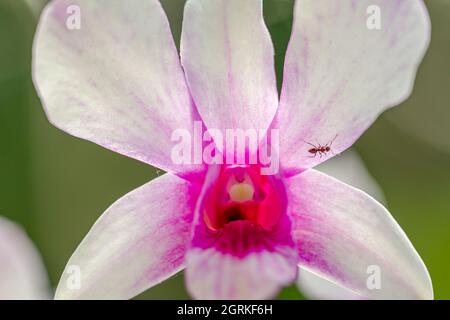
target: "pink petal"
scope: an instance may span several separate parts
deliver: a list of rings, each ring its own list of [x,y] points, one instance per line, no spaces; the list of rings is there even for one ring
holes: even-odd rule
[[[209,171],[196,207],[196,215],[194,223],[194,233],[191,245],[186,255],[186,285],[188,290],[193,297],[199,299],[265,299],[273,297],[283,287],[293,282],[296,278],[298,257],[291,235],[291,222],[285,214],[278,223],[270,229],[263,229],[258,225],[246,220],[238,220],[229,223],[219,230],[211,230],[205,222],[203,202],[208,189],[214,183],[217,172],[213,167]]]
[[[0,217],[0,300],[23,300],[28,299],[35,300],[46,299],[50,298],[50,291],[49,284],[44,265],[38,252],[26,234],[20,227],[5,219]]]
[[[182,62],[190,89],[200,114],[208,128],[220,129],[223,133],[227,129],[267,129],[278,107],[278,99],[274,66],[274,54],[272,42],[262,16],[262,0],[191,0],[186,3],[184,17],[181,44],[181,52]]]
[[[197,168],[173,164],[171,157],[172,143],[171,136],[174,129],[192,130],[193,107],[167,19],[158,1],[154,0],[95,0],[55,0],[48,5],[41,16],[34,44],[33,74],[35,84],[50,121],[56,126],[71,134],[91,141],[117,152],[172,172],[183,172]],[[71,18],[76,12],[77,5],[80,13],[80,29],[69,29],[66,24],[73,27]]]
[[[294,25],[285,63],[284,79],[277,124],[281,130],[281,146],[280,157],[285,168],[297,171],[311,167],[350,147],[383,111],[404,101],[411,93],[416,72],[429,43],[430,35],[430,24],[428,15],[422,0],[347,0],[337,1],[317,0],[296,1]],[[381,9],[381,30],[368,30],[367,21],[371,16],[374,5]],[[322,156],[311,157],[309,150],[313,148],[309,143],[317,146],[329,144],[336,137],[330,151]]]
[[[166,174],[129,193],[114,204],[102,215],[89,232],[70,259],[63,274],[56,292],[56,299],[128,299],[155,285],[181,270],[184,264],[185,247],[189,240],[193,213],[193,207],[191,198],[196,199],[195,187],[185,180]],[[77,288],[74,275],[81,274],[81,281]]]
[[[351,187],[315,170],[310,170],[286,180],[290,209],[293,221],[293,235],[298,247],[300,259],[300,265],[349,289],[362,296],[372,299],[433,299],[433,291],[431,281],[426,267],[404,232],[385,208],[363,192]],[[374,281],[373,274],[380,279],[380,287],[369,286],[368,282]]]

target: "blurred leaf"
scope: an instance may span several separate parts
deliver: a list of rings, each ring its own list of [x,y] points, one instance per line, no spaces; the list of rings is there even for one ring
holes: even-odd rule
[[[2,0],[0,4],[0,41],[1,45],[0,56],[0,176],[0,213],[26,225],[31,209],[30,205],[31,189],[29,172],[31,161],[29,150],[30,139],[29,134],[29,107],[27,94],[31,85],[30,79],[31,41],[33,33],[34,23],[30,12],[26,10],[25,4],[21,1],[9,0]]]

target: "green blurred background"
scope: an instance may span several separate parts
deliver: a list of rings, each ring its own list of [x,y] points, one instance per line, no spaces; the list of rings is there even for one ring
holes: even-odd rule
[[[98,217],[107,207],[121,196],[156,176],[155,169],[82,140],[69,136],[49,124],[34,90],[31,80],[31,48],[37,16],[23,0],[0,0],[0,214],[22,224],[41,252],[48,271],[52,286],[56,286],[63,269],[73,251]],[[433,26],[431,46],[419,71],[414,92],[410,98],[400,106],[387,112],[365,133],[356,146],[369,170],[383,189],[391,212],[406,232],[428,267],[433,281],[436,299],[450,299],[450,169],[450,100],[450,0],[427,0],[427,4]],[[276,49],[277,72],[280,79],[285,49],[288,42],[292,20],[293,0],[265,0],[265,15]],[[154,298],[169,299],[188,298],[181,274],[142,294],[139,298]],[[161,0],[170,20],[175,38],[179,41],[184,0]],[[293,285],[282,292],[279,298],[300,299],[300,294]],[[42,0],[28,0],[33,6],[38,7]]]

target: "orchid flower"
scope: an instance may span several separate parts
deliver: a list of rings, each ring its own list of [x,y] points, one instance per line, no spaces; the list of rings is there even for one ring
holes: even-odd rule
[[[261,0],[188,0],[185,6],[179,58],[164,11],[157,0],[54,0],[45,8],[40,19],[34,43],[33,79],[50,122],[66,132],[168,172],[120,198],[100,217],[70,258],[56,292],[56,299],[129,299],[184,269],[186,286],[192,297],[204,299],[260,299],[273,297],[280,289],[296,280],[299,266],[368,299],[432,299],[433,290],[427,269],[406,235],[387,210],[369,195],[314,169],[317,165],[349,148],[383,111],[405,100],[411,92],[416,72],[428,46],[430,35],[428,14],[422,0],[300,0],[296,2],[291,40],[286,55],[282,92],[278,97],[274,67],[274,48],[263,18]],[[278,157],[281,165],[274,174],[263,174],[266,163],[176,162],[173,157],[173,133],[181,129],[194,137],[198,121],[203,129],[219,132],[230,130],[257,130],[268,135],[258,140],[258,151],[270,147],[272,160]],[[215,159],[234,151],[210,132]],[[367,9],[374,5],[380,10],[381,30],[369,28]],[[368,286],[368,272],[373,266],[378,267],[381,286]],[[79,286],[71,286],[74,267],[79,271]],[[67,22],[75,15],[78,23]],[[267,137],[272,130],[280,135]]]
[[[26,234],[19,226],[4,218],[0,217],[0,300],[37,300],[46,299],[50,298],[49,283],[42,260],[37,250]]]

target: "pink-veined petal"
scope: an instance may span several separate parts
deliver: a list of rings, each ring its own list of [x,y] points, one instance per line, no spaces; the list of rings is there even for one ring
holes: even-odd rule
[[[293,220],[293,236],[299,251],[300,265],[369,299],[433,299],[433,291],[429,274],[422,260],[403,231],[386,209],[372,198],[363,192],[315,170],[309,170],[286,180],[291,215]]]
[[[128,299],[155,285],[181,270],[184,266],[185,249],[190,239],[191,225],[194,207],[191,203],[195,203],[195,187],[188,182],[170,174],[166,174],[131,192],[112,205],[98,220],[78,247],[68,262],[57,289],[56,299]],[[77,274],[81,276],[79,282],[74,278]]]
[[[375,180],[370,174],[356,151],[349,149],[341,154],[322,163],[316,167],[317,170],[339,180],[366,192],[382,204],[386,202],[383,192]],[[299,289],[303,295],[310,299],[343,300],[358,300],[364,298],[350,290],[324,278],[306,269],[301,267],[299,273],[297,284]]]
[[[222,229],[213,231],[206,225],[203,213],[205,209],[203,200],[217,177],[218,171],[214,168],[210,168],[197,203],[192,240],[191,245],[186,254],[186,268],[185,277],[187,289],[194,298],[201,299],[266,299],[274,297],[282,287],[290,284],[296,279],[297,271],[298,256],[291,235],[291,223],[286,214],[271,230],[266,230],[257,225],[245,220],[239,220],[228,223]]]
[[[317,0],[304,0],[296,2],[292,35],[287,52],[284,73],[284,78],[277,124],[281,130],[280,157],[285,168],[294,171],[309,168],[350,147],[383,111],[402,102],[410,95],[418,66],[428,46],[430,37],[430,25],[427,10],[422,0],[345,0],[339,1]],[[310,144],[317,146],[332,143],[331,151],[314,157],[308,150],[314,148]],[[381,29],[372,29],[379,9]]]
[[[50,288],[44,265],[38,252],[31,241],[20,227],[5,219],[0,217],[0,300],[37,300],[50,298]]]
[[[192,130],[193,106],[165,13],[157,0],[56,0],[49,3],[42,13],[34,42],[33,75],[34,82],[49,119],[57,127],[75,136],[89,140],[109,149],[169,171],[177,173],[198,169],[187,165],[177,165],[171,160],[172,132],[176,129]]]
[[[189,0],[185,8],[181,44],[181,57],[187,80],[196,105],[203,120],[208,128],[220,129],[224,134],[226,129],[243,129],[266,130],[273,118],[278,106],[278,98],[274,65],[274,52],[270,36],[262,17],[262,0]]]

